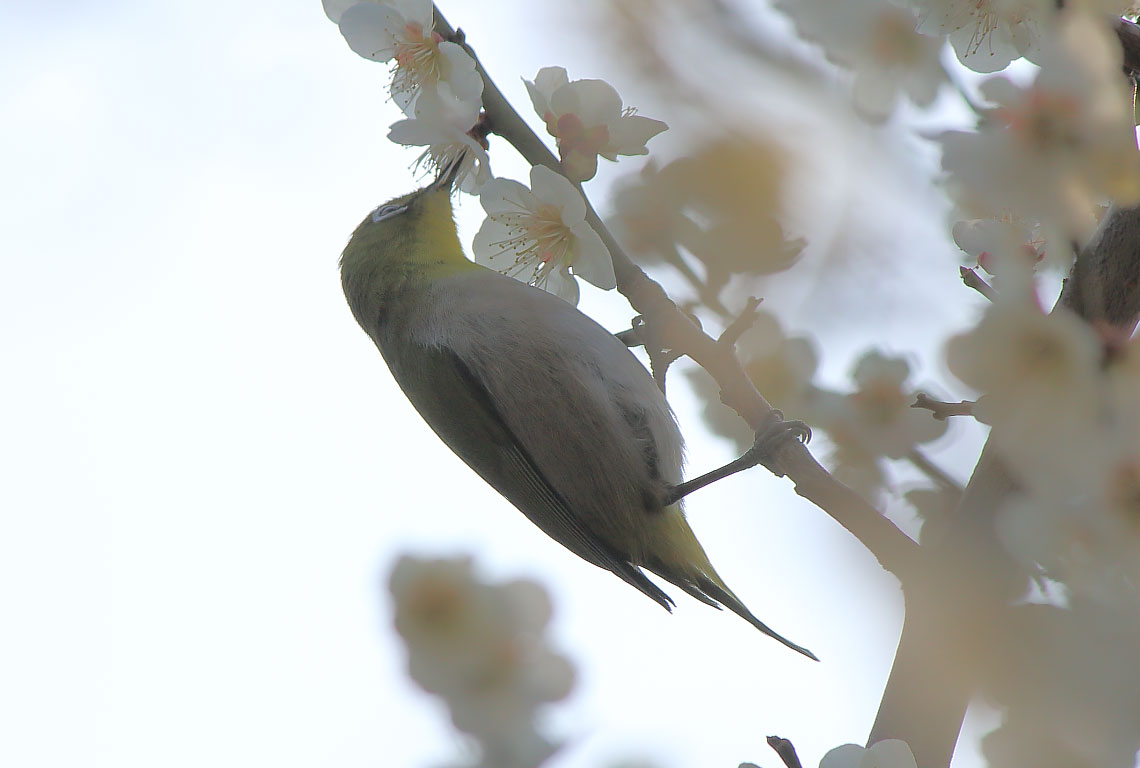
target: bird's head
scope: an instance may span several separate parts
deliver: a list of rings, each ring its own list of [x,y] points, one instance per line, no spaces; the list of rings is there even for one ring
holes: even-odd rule
[[[455,226],[451,198],[454,183],[464,159],[461,155],[442,169],[438,177],[430,185],[380,205],[368,214],[355,230],[342,254],[340,261],[342,272],[370,263],[429,263],[457,255],[463,258]]]

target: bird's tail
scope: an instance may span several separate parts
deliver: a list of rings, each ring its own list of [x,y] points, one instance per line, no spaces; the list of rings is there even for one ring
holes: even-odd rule
[[[819,660],[811,651],[790,641],[774,631],[754,616],[732,591],[715,570],[679,508],[670,508],[664,512],[669,519],[669,542],[673,551],[664,556],[649,557],[644,565],[647,569],[682,589],[697,600],[717,608],[726,607],[765,634],[786,646],[814,660]]]

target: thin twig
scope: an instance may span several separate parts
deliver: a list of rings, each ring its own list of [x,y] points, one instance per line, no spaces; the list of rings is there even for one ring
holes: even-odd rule
[[[798,756],[794,746],[790,740],[776,736],[769,736],[766,740],[768,744],[778,755],[787,768],[802,768],[802,764]]]
[[[914,447],[907,454],[907,458],[912,464],[940,486],[946,489],[961,493],[963,489],[961,485],[918,448]]]
[[[976,401],[961,401],[957,403],[950,403],[936,400],[923,393],[919,392],[916,396],[915,402],[911,404],[911,408],[930,410],[933,418],[940,421],[944,421],[951,416],[974,416],[973,411]]]
[[[717,341],[733,349],[741,336],[755,324],[757,316],[756,311],[764,299],[753,297],[749,297],[745,307],[735,319],[724,330]]]
[[[960,267],[960,275],[962,280],[965,285],[977,291],[992,302],[997,300],[998,294],[996,290],[991,286],[979,275],[975,269],[964,267]]]

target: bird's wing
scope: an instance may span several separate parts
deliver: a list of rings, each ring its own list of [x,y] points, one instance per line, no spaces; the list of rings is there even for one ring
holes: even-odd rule
[[[584,526],[563,497],[542,473],[525,447],[512,431],[490,394],[455,351],[446,346],[428,346],[406,339],[407,346],[392,369],[397,381],[409,399],[439,437],[463,460],[548,535],[585,560],[613,572],[668,610],[674,601],[640,571]]]

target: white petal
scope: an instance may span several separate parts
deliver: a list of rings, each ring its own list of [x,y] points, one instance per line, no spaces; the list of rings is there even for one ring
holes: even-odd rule
[[[576,307],[580,297],[580,289],[576,281],[565,268],[561,268],[548,273],[545,282],[541,287],[551,293],[566,301]]]
[[[649,153],[646,147],[647,141],[668,128],[667,123],[638,115],[620,117],[610,124],[610,138],[603,155],[613,154],[628,155],[644,155]]]
[[[412,118],[398,121],[391,125],[387,138],[392,142],[407,146],[426,146],[438,139],[438,132],[423,121]]]
[[[524,211],[532,211],[538,209],[538,204],[531,192],[523,185],[515,180],[503,178],[493,178],[483,184],[480,196],[480,202],[486,212],[491,215]]]
[[[472,248],[475,263],[497,270],[504,270],[513,264],[515,258],[512,250],[505,250],[501,243],[510,238],[509,230],[504,224],[494,218],[488,217],[483,222],[472,242]]]
[[[576,188],[562,175],[542,165],[536,165],[530,170],[531,188],[535,199],[543,203],[557,206],[561,211],[561,217],[564,224],[571,226],[584,220],[586,211],[584,200]]]
[[[442,61],[440,62],[443,75],[441,79],[447,83],[456,99],[481,104],[481,98],[484,82],[476,70],[476,62],[460,45],[449,42],[443,42],[438,45]]]
[[[574,274],[605,290],[610,290],[616,287],[616,280],[610,254],[600,237],[593,228],[584,223],[571,228],[571,233],[574,237],[574,253],[572,266]]]
[[[577,80],[558,88],[550,97],[550,106],[553,112],[558,115],[573,113],[578,115],[586,127],[611,123],[621,115],[622,103],[620,97],[614,88],[603,80]]]
[[[357,3],[344,11],[341,15],[339,24],[341,32],[351,49],[360,56],[375,61],[387,61],[395,56],[393,30],[402,29],[406,23],[403,17],[389,6],[372,3]]]
[[[323,0],[323,6],[328,18],[335,23],[339,23],[341,16],[346,10],[359,2],[359,0]]]
[[[828,751],[820,761],[819,768],[859,768],[860,763],[866,751],[863,747],[853,744],[846,744]]]
[[[426,34],[430,34],[433,28],[434,20],[432,0],[386,0],[386,3],[402,15],[407,23],[416,23],[420,25]]]
[[[540,69],[535,78],[533,85],[542,96],[548,101],[555,90],[569,83],[567,71],[564,67],[547,67]]]

